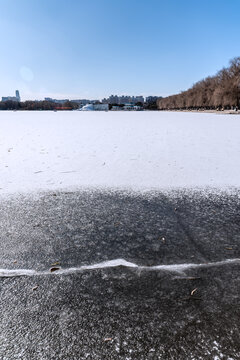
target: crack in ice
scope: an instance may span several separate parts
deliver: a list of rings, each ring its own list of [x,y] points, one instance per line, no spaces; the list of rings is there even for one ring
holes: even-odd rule
[[[171,272],[176,273],[184,273],[185,270],[197,268],[203,268],[210,267],[221,266],[229,264],[240,264],[240,258],[236,258],[234,259],[227,259],[222,261],[203,263],[194,263],[172,264],[166,265],[144,266],[140,266],[134,263],[127,261],[123,259],[118,259],[106,261],[90,265],[85,265],[78,267],[65,268],[60,268],[53,273],[49,271],[39,271],[28,269],[0,269],[0,277],[13,277],[28,276],[51,275],[65,275],[82,271],[100,269],[113,268],[121,266],[128,268],[132,268],[142,270],[155,271],[159,270]]]

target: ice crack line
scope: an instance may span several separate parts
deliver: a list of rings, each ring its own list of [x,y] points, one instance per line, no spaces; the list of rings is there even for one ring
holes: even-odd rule
[[[122,266],[128,268],[133,268],[141,270],[155,271],[160,270],[175,273],[184,273],[185,270],[197,268],[203,268],[219,266],[223,266],[229,264],[240,264],[240,258],[236,258],[234,259],[227,259],[222,261],[206,263],[193,263],[173,264],[167,265],[145,266],[140,266],[134,263],[127,261],[123,259],[118,259],[106,261],[100,263],[89,265],[84,265],[79,267],[65,268],[67,269],[61,268],[53,273],[49,271],[38,271],[29,269],[0,269],[0,277],[15,277],[24,276],[55,275],[65,275],[73,273],[81,272],[87,270],[101,269],[112,268]]]

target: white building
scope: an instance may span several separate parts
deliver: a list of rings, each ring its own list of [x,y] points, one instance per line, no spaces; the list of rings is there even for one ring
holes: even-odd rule
[[[94,111],[93,104],[87,104],[83,106],[80,110],[83,111]]]
[[[79,110],[84,111],[108,111],[109,109],[109,105],[107,104],[88,104],[84,106]]]
[[[119,105],[115,105],[113,106],[112,106],[111,110],[114,111],[119,111],[123,110],[123,107],[117,106]]]
[[[123,108],[125,110],[134,110],[134,105],[132,104],[125,104]]]

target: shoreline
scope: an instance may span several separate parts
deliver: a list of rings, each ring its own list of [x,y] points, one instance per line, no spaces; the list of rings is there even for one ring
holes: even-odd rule
[[[208,113],[212,114],[227,115],[240,115],[240,110],[237,111],[233,110],[225,110],[221,111],[215,110],[183,110],[169,109],[161,110],[163,109],[159,109],[156,111],[167,112],[179,112],[196,113]]]

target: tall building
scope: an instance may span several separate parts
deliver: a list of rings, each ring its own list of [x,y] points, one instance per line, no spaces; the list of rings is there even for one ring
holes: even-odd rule
[[[17,101],[21,102],[20,101],[20,95],[19,90],[15,90],[17,91],[15,92]]]
[[[138,96],[134,97],[134,103],[138,103],[139,102],[144,103],[144,97],[142,96]]]
[[[108,98],[109,104],[118,104],[118,96],[116,95],[112,95]]]
[[[19,90],[16,90],[15,95],[16,93],[16,96],[12,96],[2,97],[2,101],[4,102],[5,101],[13,101],[20,102],[20,97]]]

